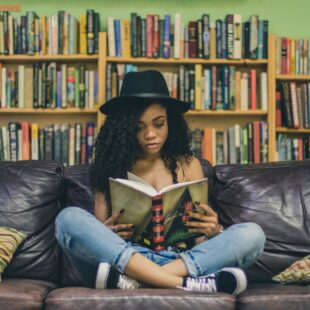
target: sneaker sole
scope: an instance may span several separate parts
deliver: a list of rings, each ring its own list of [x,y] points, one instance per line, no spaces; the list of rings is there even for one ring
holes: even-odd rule
[[[238,268],[224,268],[220,270],[223,271],[225,271],[234,274],[237,281],[236,289],[232,293],[232,295],[237,295],[241,293],[246,290],[247,286],[247,278],[244,271],[242,269]]]
[[[100,263],[98,269],[96,279],[95,288],[98,289],[106,289],[107,285],[107,281],[109,273],[110,267],[110,265],[106,263]]]

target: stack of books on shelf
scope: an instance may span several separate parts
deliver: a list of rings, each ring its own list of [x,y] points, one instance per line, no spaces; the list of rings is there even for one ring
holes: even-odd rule
[[[304,136],[305,137],[292,137],[285,134],[279,133],[277,139],[277,149],[276,160],[284,161],[289,160],[299,160],[310,159],[310,136],[309,134]]]
[[[76,67],[69,64],[50,62],[36,62],[31,65],[19,65],[15,68],[3,66],[0,62],[0,108],[91,108],[95,108],[98,100],[98,74],[97,70],[90,70],[86,65],[82,64]]]
[[[205,159],[209,161],[213,164],[238,163],[244,164],[251,163],[257,163],[266,162],[268,159],[268,135],[266,122],[259,121],[255,121],[244,126],[237,124],[225,130],[217,130],[213,128],[195,129],[192,132],[192,151],[196,157]]]
[[[303,74],[305,75],[310,74],[310,39],[296,39],[285,37],[277,37],[276,40],[275,52],[276,54],[276,74]]]
[[[74,16],[67,12],[61,10],[51,16],[39,16],[33,11],[27,11],[26,14],[15,18],[8,11],[0,12],[0,54],[8,55],[21,54],[34,55],[38,54],[42,55],[49,54],[94,54],[98,53],[98,37],[100,22],[98,13],[90,9],[77,20]]]
[[[228,65],[217,66],[213,65],[209,67],[202,67],[196,64],[195,69],[196,75],[191,84],[195,87],[195,95],[193,109],[198,110],[254,110],[258,109],[267,110],[268,99],[267,76],[267,72],[261,72],[255,69],[250,69],[246,71],[238,69],[234,66],[226,66]],[[183,90],[182,84],[186,85],[186,73],[184,77],[180,72],[180,89]]]
[[[8,127],[4,126],[0,127],[0,160],[9,160],[13,161],[22,160],[53,160],[63,164],[64,166],[80,164],[90,163],[93,149],[96,129],[94,122],[88,122],[85,126],[81,123],[77,123],[73,125],[67,124],[57,124],[47,125],[40,129],[37,123],[19,122],[9,122]]]
[[[216,33],[216,58],[241,59],[241,58],[260,59],[267,58],[268,42],[268,20],[259,20],[258,15],[251,15],[249,21],[242,22],[242,16],[239,14],[228,14],[224,20],[216,19],[215,24],[211,22],[209,14],[202,14],[200,19],[183,22],[181,14],[176,12],[173,23],[170,15],[165,15],[161,17],[157,14],[147,14],[144,18],[136,13],[131,13],[130,19],[117,19],[109,16],[107,20],[108,44],[108,55],[112,57],[136,57],[159,58],[205,58],[207,59],[211,57],[210,39],[212,30]]]
[[[276,93],[276,127],[301,128],[310,128],[310,82],[298,83],[294,81],[284,82],[278,83]]]

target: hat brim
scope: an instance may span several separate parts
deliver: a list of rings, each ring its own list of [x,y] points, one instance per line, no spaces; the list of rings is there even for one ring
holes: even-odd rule
[[[165,104],[170,108],[175,110],[181,113],[184,113],[189,110],[191,103],[183,101],[169,97],[150,97],[128,96],[118,96],[120,97],[115,97],[109,100],[105,104],[101,105],[99,109],[101,113],[106,114],[110,114],[118,111],[125,108],[130,110],[130,105],[147,103],[156,102]]]

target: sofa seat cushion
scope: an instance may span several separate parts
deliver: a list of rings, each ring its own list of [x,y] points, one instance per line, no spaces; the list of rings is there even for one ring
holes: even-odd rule
[[[269,284],[254,284],[250,285],[246,291],[239,296],[238,301],[238,309],[243,310],[259,310],[263,309],[266,310],[283,309],[288,310],[305,309],[309,309],[310,301],[310,286],[294,285],[286,285],[267,283]]]
[[[168,309],[210,309],[214,310],[219,309],[235,309],[236,305],[236,298],[230,294],[214,293],[210,294],[189,292],[183,290],[171,289],[149,289],[127,290],[100,290],[84,288],[61,288],[52,291],[47,297],[45,301],[45,310],[70,309],[102,309],[117,310],[124,309],[128,310],[133,309],[159,309],[163,310]]]
[[[254,222],[261,226],[265,233],[267,239],[263,254],[256,264],[251,268],[247,272],[250,281],[259,282],[271,281],[273,276],[284,270],[294,262],[310,254],[310,228],[309,224],[310,212],[310,160],[298,161],[243,165],[220,165],[215,167],[215,187],[213,201],[218,210],[220,222],[225,226],[243,222]]]
[[[18,310],[20,309],[24,310],[31,309],[31,310],[38,309],[42,309],[45,297],[50,291],[56,287],[56,285],[50,282],[38,280],[19,279],[15,279],[4,279],[0,285],[0,309],[11,310]]]

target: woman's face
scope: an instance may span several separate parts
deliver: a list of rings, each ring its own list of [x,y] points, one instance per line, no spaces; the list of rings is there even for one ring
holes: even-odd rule
[[[137,140],[141,150],[142,156],[149,157],[160,156],[160,152],[168,136],[168,129],[167,114],[166,109],[159,104],[155,104],[157,103],[151,105],[145,110],[140,119],[138,123],[138,127]]]

